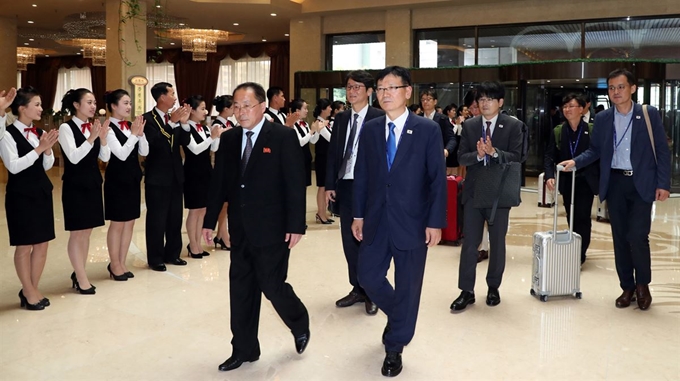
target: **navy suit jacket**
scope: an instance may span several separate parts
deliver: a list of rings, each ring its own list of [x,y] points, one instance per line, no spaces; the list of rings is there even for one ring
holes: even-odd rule
[[[417,116],[410,112],[400,138],[396,155],[391,168],[388,172],[386,150],[386,116],[381,116],[365,123],[361,132],[358,155],[354,170],[353,207],[353,217],[364,219],[363,232],[363,241],[368,244],[372,243],[377,234],[387,234],[391,242],[400,250],[413,250],[425,245],[425,228],[444,228],[446,224],[446,172],[440,126],[431,120]]]
[[[634,174],[633,179],[636,189],[643,200],[647,202],[655,202],[656,194],[656,189],[670,190],[670,152],[665,131],[659,113],[656,108],[648,106],[648,111],[652,127],[658,164],[655,160],[641,104],[634,104],[631,132],[631,147],[630,158]],[[589,149],[575,158],[576,168],[583,168],[600,158],[600,168],[599,197],[603,202],[607,198],[612,159],[614,151],[613,146],[614,112],[614,106],[596,115]]]

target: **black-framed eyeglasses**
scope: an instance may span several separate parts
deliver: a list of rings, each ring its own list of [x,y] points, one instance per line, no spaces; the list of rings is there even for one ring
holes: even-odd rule
[[[376,91],[378,94],[386,92],[393,93],[397,91],[399,89],[409,87],[409,85],[402,85],[400,86],[394,86],[382,87],[378,87],[377,86]]]

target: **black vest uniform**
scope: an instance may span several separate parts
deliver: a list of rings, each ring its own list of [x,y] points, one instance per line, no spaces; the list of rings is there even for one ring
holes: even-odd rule
[[[197,155],[192,152],[188,147],[190,141],[189,136],[185,139],[184,150],[185,159],[184,164],[184,203],[186,209],[199,209],[207,206],[207,202],[208,188],[210,184],[212,170],[210,150],[210,145],[202,152]],[[196,144],[200,144],[205,140],[192,125],[190,132],[185,132],[185,134],[190,135],[194,140]],[[209,137],[209,129],[205,132]]]
[[[269,115],[272,119],[272,123],[283,124],[277,115],[272,112],[268,107],[265,111],[265,113]]]
[[[309,186],[311,185],[311,169],[312,157],[310,148],[308,143],[301,147],[304,156],[305,170],[305,177],[306,185]],[[305,137],[309,132],[304,128],[300,124],[300,122],[296,122],[294,126],[298,132],[300,137]]]
[[[62,201],[64,216],[65,230],[70,231],[88,229],[104,225],[102,186],[103,181],[98,164],[98,157],[100,150],[100,139],[96,138],[90,151],[79,163],[73,164],[64,154],[64,173],[62,177],[63,182]],[[87,140],[74,121],[70,120],[66,124],[72,129],[76,147],[80,147]]]
[[[6,190],[5,204],[10,246],[31,245],[49,241],[55,238],[53,202],[52,195],[53,186],[43,167],[43,153],[37,160],[29,167],[16,174],[8,173],[8,179]],[[22,134],[16,126],[10,125],[6,130],[12,137],[16,143],[18,157],[23,157],[35,149]],[[42,135],[43,131],[37,128],[38,137]]]
[[[108,220],[121,222],[133,220],[140,217],[141,201],[141,192],[140,185],[142,176],[142,172],[139,163],[138,155],[139,143],[137,143],[134,149],[123,162],[112,153],[106,169],[104,187],[105,219]],[[117,139],[123,147],[129,138],[123,133],[118,125],[110,123],[110,127]]]

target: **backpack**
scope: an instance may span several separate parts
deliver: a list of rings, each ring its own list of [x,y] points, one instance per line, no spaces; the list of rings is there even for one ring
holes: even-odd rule
[[[560,146],[561,140],[562,130],[563,124],[561,124],[554,128],[555,142],[556,146],[558,150],[560,149],[561,145]],[[593,125],[592,123],[588,123],[589,131],[590,136],[592,137]]]

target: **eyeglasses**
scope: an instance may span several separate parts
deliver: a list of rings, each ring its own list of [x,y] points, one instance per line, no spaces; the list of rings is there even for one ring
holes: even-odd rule
[[[583,107],[579,105],[575,105],[567,104],[568,105],[563,105],[562,108],[564,110],[578,108]]]
[[[615,90],[624,91],[626,88],[627,90],[628,85],[622,84],[621,85],[615,86],[609,86],[608,89],[610,92],[614,92]]]
[[[363,87],[366,87],[362,84],[358,84],[356,85],[347,85],[346,88],[347,91],[353,91],[351,90],[358,91]]]
[[[378,94],[386,92],[393,93],[397,91],[399,89],[409,87],[408,85],[403,85],[399,86],[395,86],[381,87],[376,88],[376,91]]]
[[[425,98],[421,98],[421,102],[430,102],[434,101],[434,98],[430,97],[423,97]]]
[[[480,104],[483,103],[491,103],[496,99],[490,98],[480,98],[476,101]]]
[[[234,113],[239,114],[243,111],[247,112],[245,113],[249,112],[263,102],[259,102],[253,105],[233,105]]]

